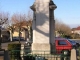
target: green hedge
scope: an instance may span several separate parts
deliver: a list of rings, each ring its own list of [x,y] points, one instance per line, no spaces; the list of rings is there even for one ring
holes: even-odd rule
[[[25,55],[27,56],[23,56],[24,60],[35,60],[35,57],[37,56],[29,55]]]
[[[10,56],[12,60],[17,59],[21,60],[19,59],[21,59],[20,56],[21,44],[19,43],[10,43],[12,44],[8,44],[8,49]]]

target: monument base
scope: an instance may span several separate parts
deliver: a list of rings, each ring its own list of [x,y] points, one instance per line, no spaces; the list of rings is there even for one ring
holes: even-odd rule
[[[32,53],[35,54],[50,54],[51,52],[51,48],[49,43],[32,43]]]

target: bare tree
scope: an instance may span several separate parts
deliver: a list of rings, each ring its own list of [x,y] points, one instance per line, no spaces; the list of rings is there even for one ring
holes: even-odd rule
[[[13,23],[11,26],[10,24],[7,28],[10,32],[10,41],[13,41],[13,37],[14,29],[15,29]]]
[[[1,47],[1,39],[2,41],[1,36],[1,30],[3,25],[6,24],[7,20],[8,22],[8,13],[1,12],[0,15],[0,49]]]
[[[22,26],[27,25],[27,21],[26,23],[27,19],[26,21],[26,15],[24,14],[13,14],[12,18],[10,19],[14,22],[13,23],[18,30],[19,32],[19,42],[20,44],[20,40],[21,30]]]
[[[28,22],[28,20],[32,21],[33,19],[33,14],[32,10],[29,10],[27,14],[27,18],[26,16]]]
[[[29,40],[32,40],[32,20],[28,20],[27,22],[28,26],[29,38]]]
[[[9,13],[1,12],[0,15],[0,24],[2,27],[4,23],[5,24],[8,22],[9,18]]]
[[[29,38],[28,36],[29,40],[32,40],[32,25],[33,15],[33,11],[31,10],[29,10],[27,16],[27,22],[28,26]]]
[[[31,10],[29,10],[27,14],[26,16],[26,14],[14,13],[11,18],[11,22],[12,20],[14,27],[15,25],[16,30],[17,28],[19,32],[19,38],[20,38],[20,34],[23,26],[30,27],[29,30],[27,27],[28,31],[28,32],[32,30],[31,28],[32,26],[32,18],[33,20],[32,15],[33,15]],[[19,40],[20,43],[20,39]],[[30,35],[30,34],[29,33],[29,35]]]
[[[58,31],[59,34],[62,35],[69,35],[71,32],[71,28],[67,25],[62,22],[63,21],[56,20],[55,25],[55,30]]]

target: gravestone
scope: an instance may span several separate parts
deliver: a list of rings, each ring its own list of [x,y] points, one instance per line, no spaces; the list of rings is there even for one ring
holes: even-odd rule
[[[33,28],[32,26],[33,32],[33,37],[32,50],[33,53],[38,53],[36,54],[40,53],[44,53],[45,51],[46,54],[50,54],[51,52],[51,51],[55,50],[53,48],[55,36],[55,32],[54,34],[55,30],[55,26],[54,13],[55,8],[57,8],[57,7],[52,0],[35,0],[34,4],[31,6],[31,10],[32,9],[34,13],[32,14],[34,14],[33,17],[33,26],[32,24]],[[39,52],[36,52],[37,51]]]

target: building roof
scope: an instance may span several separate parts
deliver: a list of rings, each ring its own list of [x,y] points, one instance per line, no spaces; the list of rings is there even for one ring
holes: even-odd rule
[[[72,28],[72,31],[76,30],[76,28]]]
[[[72,28],[72,31],[76,30],[80,30],[80,26],[79,26],[75,28]]]
[[[79,25],[76,29],[76,30],[80,30],[80,26]]]
[[[3,35],[9,35],[10,34],[9,31],[5,30],[2,30],[1,33]]]

